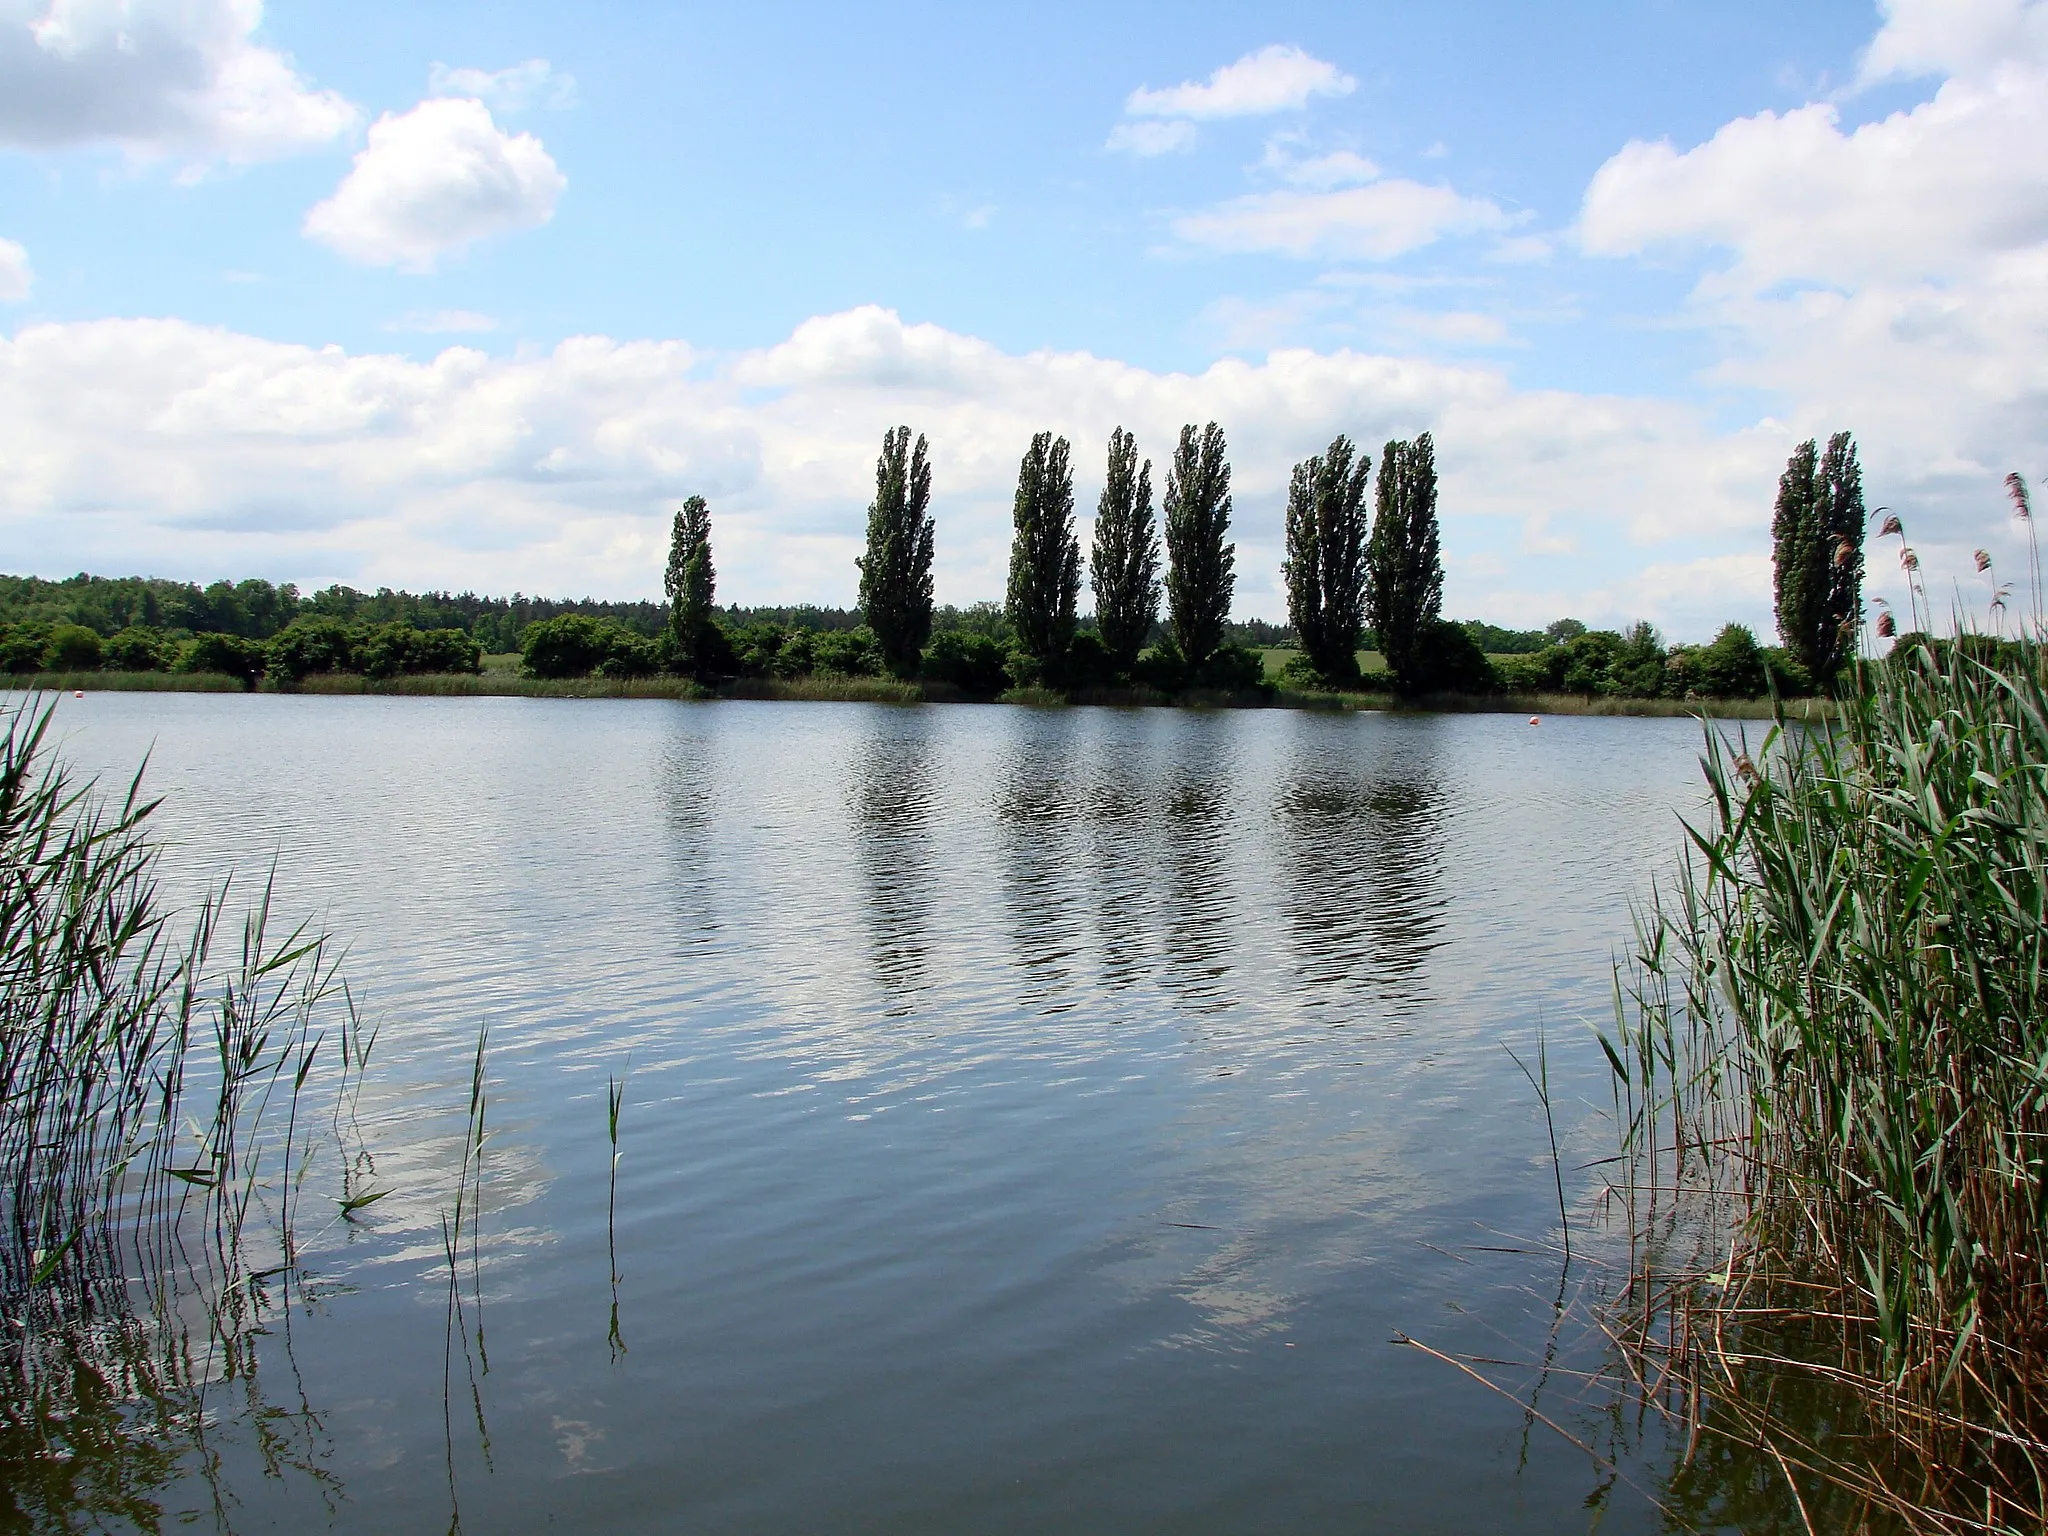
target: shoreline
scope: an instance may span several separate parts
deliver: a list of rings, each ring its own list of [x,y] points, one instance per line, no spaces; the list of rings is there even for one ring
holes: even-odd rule
[[[1046,689],[1016,689],[997,696],[969,695],[946,685],[870,677],[814,677],[794,680],[740,679],[713,689],[678,678],[541,680],[498,673],[406,675],[375,682],[350,674],[315,674],[289,693],[330,696],[507,697],[574,699],[665,699],[712,702],[724,699],[782,702],[857,702],[903,704],[992,704],[1044,708],[1088,707],[1273,708],[1328,712],[1443,713],[1658,718],[1772,719],[1780,708],[1787,719],[1810,722],[1832,717],[1836,707],[1819,699],[1686,700],[1546,695],[1434,696],[1402,702],[1389,693],[1305,694],[1283,689],[1272,696],[1194,691],[1173,697],[1142,688],[1087,690],[1071,697]],[[8,676],[4,685],[11,692],[285,692],[265,686],[247,691],[236,678],[215,674],[94,672]]]

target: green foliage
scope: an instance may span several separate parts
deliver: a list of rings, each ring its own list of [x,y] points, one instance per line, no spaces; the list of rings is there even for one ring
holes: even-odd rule
[[[2022,644],[2010,669],[1980,664],[1963,638],[1942,648],[1906,642],[1846,696],[1834,729],[1771,734],[1753,755],[1709,730],[1704,760],[1712,800],[1680,879],[1643,917],[1634,962],[1617,989],[1618,1038],[1607,1043],[1631,1152],[1684,1178],[1677,1195],[1728,1212],[1717,1235],[1723,1269],[1697,1297],[1679,1300],[1716,1397],[1736,1385],[1731,1359],[1779,1359],[1802,1348],[1785,1319],[1825,1317],[1818,1355],[1771,1373],[1771,1386],[1818,1375],[1850,1385],[1882,1447],[1851,1443],[1850,1466],[1898,1468],[1894,1483],[1941,1514],[1898,1528],[2040,1530],[2048,1423],[2048,1354],[2040,1346],[2048,1299],[2048,1100],[2042,1089],[2048,1035],[2048,703],[2038,645]],[[1800,1447],[1804,1464],[1824,1471],[1839,1451],[1785,1429],[1765,1397],[1749,1402],[1748,1439]]]
[[[578,614],[565,614],[529,626],[522,649],[522,672],[530,678],[559,679],[598,675],[615,678],[646,676],[658,671],[660,660],[657,642],[609,620]]]
[[[1773,521],[1774,577],[1777,622],[1781,639],[1820,689],[1830,689],[1837,673],[1855,654],[1862,616],[1863,545],[1866,522],[1857,450],[1849,433],[1835,433],[1823,454],[1810,439],[1794,451],[1780,480]]]
[[[874,631],[864,626],[855,630],[826,632],[815,636],[812,643],[813,671],[852,677],[881,675],[887,672],[899,672],[898,665],[891,657]]]
[[[1731,624],[1724,627],[1712,643],[1697,653],[1697,691],[1712,698],[1753,698],[1762,696],[1768,690],[1768,676],[1764,655],[1753,634],[1746,626]]]
[[[1439,618],[1429,621],[1415,641],[1409,693],[1483,695],[1498,691],[1501,678],[1464,625]]]
[[[94,630],[81,625],[67,623],[54,626],[44,651],[43,664],[44,670],[70,672],[96,670],[102,664],[104,649],[101,638]]]
[[[1234,544],[1225,544],[1231,517],[1230,471],[1224,436],[1218,424],[1210,421],[1198,436],[1193,424],[1184,426],[1167,475],[1163,506],[1168,567],[1165,586],[1173,643],[1191,674],[1198,673],[1223,644],[1234,592]]]
[[[1505,629],[1479,620],[1465,620],[1462,624],[1483,653],[1490,656],[1535,654],[1544,648],[1547,638],[1545,632],[1536,630],[1521,631]]]
[[[270,681],[278,687],[295,687],[307,676],[318,673],[344,673],[358,670],[356,654],[361,632],[356,626],[331,617],[312,616],[296,620],[270,642],[267,668]]]
[[[1114,672],[1129,673],[1158,620],[1160,596],[1158,537],[1152,508],[1151,461],[1139,466],[1134,436],[1118,426],[1109,441],[1106,483],[1099,501],[1091,553],[1091,579],[1096,608],[1096,626]]]
[[[1561,618],[1548,625],[1543,633],[1546,640],[1552,645],[1562,645],[1587,632],[1588,628],[1583,622],[1573,618]]]
[[[186,643],[173,667],[174,671],[187,674],[206,673],[225,675],[241,681],[246,689],[253,690],[267,668],[269,659],[268,648],[261,642],[226,633],[201,633]]]
[[[706,671],[706,640],[713,623],[715,576],[710,539],[710,516],[707,502],[700,496],[691,496],[674,516],[665,590],[670,603],[666,639],[674,670],[682,674],[702,676]]]
[[[1294,466],[1285,517],[1286,556],[1282,569],[1288,591],[1289,616],[1303,652],[1316,675],[1334,689],[1356,684],[1356,654],[1363,625],[1368,568],[1365,559],[1368,531],[1363,500],[1371,470],[1370,457],[1358,457],[1352,441],[1340,434],[1324,453]]]
[[[1005,612],[1023,653],[1042,671],[1058,674],[1075,632],[1081,556],[1073,528],[1073,494],[1069,440],[1043,432],[1035,434],[1020,464],[1013,509],[1013,534]]]
[[[992,636],[955,629],[938,632],[924,656],[922,670],[926,678],[949,685],[971,695],[993,697],[1011,686],[1011,649]]]
[[[1369,547],[1368,615],[1396,691],[1414,694],[1427,686],[1424,648],[1440,615],[1443,580],[1437,512],[1437,490],[1432,438],[1425,432],[1412,442],[1390,441],[1384,447],[1377,490],[1377,508]]]
[[[0,667],[10,674],[19,675],[33,674],[42,670],[52,626],[35,620],[27,620],[8,625],[0,633]]]
[[[159,631],[140,625],[131,625],[115,633],[105,644],[103,664],[111,671],[150,672],[164,670],[175,656],[175,649]]]
[[[458,629],[421,630],[400,621],[376,627],[364,635],[356,651],[357,667],[366,678],[379,681],[393,676],[456,673],[478,674],[481,670],[483,649],[476,641]]]
[[[929,511],[932,484],[926,439],[920,434],[913,449],[907,425],[887,432],[877,464],[875,500],[869,506],[866,554],[856,561],[860,574],[860,604],[865,624],[876,640],[887,667],[900,677],[914,673],[932,629],[934,533]]]

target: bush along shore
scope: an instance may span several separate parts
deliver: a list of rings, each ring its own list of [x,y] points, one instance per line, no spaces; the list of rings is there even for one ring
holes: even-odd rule
[[[933,460],[926,439],[901,426],[886,433],[878,459],[855,609],[718,609],[709,504],[692,496],[674,516],[663,603],[571,603],[329,588],[310,596],[257,580],[200,587],[146,580],[0,578],[0,672],[42,686],[592,696],[800,698],[1533,709],[1551,713],[1766,713],[1765,699],[1829,698],[1860,630],[1864,510],[1855,448],[1846,433],[1795,452],[1781,481],[1774,527],[1780,648],[1731,623],[1708,645],[1668,645],[1648,622],[1617,632],[1563,619],[1538,632],[1444,619],[1434,444],[1429,434],[1385,444],[1377,460],[1343,436],[1294,468],[1285,502],[1287,623],[1233,622],[1232,472],[1220,426],[1183,427],[1154,495],[1154,466],[1122,428],[1112,434],[1089,550],[1076,536],[1071,443],[1039,432],[1019,462],[1006,598],[960,610],[933,603]],[[1085,575],[1094,612],[1077,612]],[[516,667],[484,664],[516,650]]]

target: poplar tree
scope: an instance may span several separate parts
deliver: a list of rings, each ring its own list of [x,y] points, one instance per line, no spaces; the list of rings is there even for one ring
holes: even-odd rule
[[[1384,445],[1379,475],[1375,518],[1368,549],[1367,613],[1397,692],[1420,692],[1427,682],[1428,638],[1441,612],[1443,576],[1437,515],[1437,490],[1432,437],[1426,431],[1413,441],[1391,441]]]
[[[1813,439],[1797,447],[1781,476],[1773,520],[1775,605],[1780,640],[1807,669],[1816,687],[1825,691],[1855,650],[1862,617],[1863,544],[1866,521],[1857,451],[1850,433],[1833,434],[1823,454]]]
[[[665,587],[669,599],[668,644],[675,671],[693,674],[699,670],[703,656],[703,638],[712,620],[715,585],[708,504],[703,496],[691,496],[674,516]]]
[[[1075,633],[1081,555],[1073,529],[1073,493],[1069,440],[1043,432],[1036,434],[1021,461],[1013,509],[1014,532],[1006,599],[1006,615],[1026,655],[1036,660],[1048,675],[1057,675]]]
[[[1184,426],[1167,475],[1163,508],[1169,568],[1164,582],[1174,641],[1190,671],[1199,671],[1223,645],[1234,593],[1234,544],[1225,544],[1231,513],[1230,476],[1224,434],[1213,421],[1198,434],[1193,424]]]
[[[1098,506],[1091,553],[1091,583],[1095,599],[1097,628],[1115,671],[1130,673],[1158,615],[1160,594],[1158,538],[1152,508],[1151,461],[1139,467],[1134,436],[1118,426],[1109,441],[1107,478]]]
[[[1371,470],[1371,458],[1358,456],[1349,437],[1339,435],[1322,455],[1295,465],[1291,478],[1286,516],[1286,558],[1282,567],[1288,590],[1289,614],[1306,658],[1323,680],[1332,683],[1353,682],[1358,674],[1356,653],[1363,625],[1367,579],[1366,551],[1369,531],[1363,500]]]
[[[932,627],[934,538],[929,513],[931,478],[926,438],[919,434],[913,449],[908,426],[886,432],[876,471],[876,496],[868,511],[866,554],[855,561],[861,574],[859,602],[865,621],[874,632],[887,665],[901,677],[916,671]]]

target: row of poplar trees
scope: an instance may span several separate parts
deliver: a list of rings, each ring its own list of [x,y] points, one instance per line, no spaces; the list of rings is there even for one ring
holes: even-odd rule
[[[1396,681],[1420,678],[1428,632],[1440,616],[1442,585],[1433,443],[1426,435],[1385,444],[1373,516],[1364,503],[1372,462],[1341,435],[1320,455],[1295,466],[1289,488],[1286,565],[1290,615],[1314,673],[1331,687],[1356,683],[1361,632],[1372,627]],[[1151,460],[1140,462],[1135,437],[1120,427],[1112,432],[1088,565],[1098,632],[1113,673],[1130,674],[1159,620],[1162,592],[1167,609],[1166,645],[1195,682],[1226,647],[1235,582],[1235,545],[1230,542],[1231,474],[1223,431],[1213,423],[1183,426],[1164,481],[1163,533],[1154,520]],[[1013,508],[1013,538],[1004,610],[1021,651],[1047,680],[1057,680],[1077,629],[1083,557],[1075,531],[1071,442],[1046,431],[1034,436],[1020,464]],[[908,672],[930,635],[932,539],[928,443],[901,427],[885,437],[861,570],[860,606],[892,666]]]

